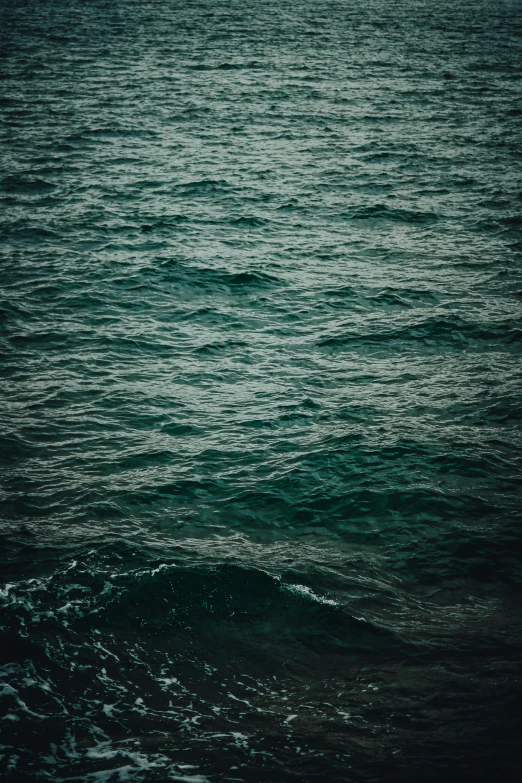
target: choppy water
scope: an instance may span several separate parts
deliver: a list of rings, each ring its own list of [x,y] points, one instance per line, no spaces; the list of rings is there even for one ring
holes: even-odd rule
[[[522,9],[519,2],[242,0],[77,2],[4,0],[1,7],[2,89],[1,460],[2,466],[1,769],[15,780],[247,782],[506,780],[516,777],[521,720],[521,464],[522,224],[521,143]]]

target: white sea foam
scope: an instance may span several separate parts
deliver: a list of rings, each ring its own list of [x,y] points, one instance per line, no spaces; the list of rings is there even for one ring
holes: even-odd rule
[[[337,606],[339,605],[335,600],[324,597],[316,594],[308,587],[304,585],[298,584],[292,584],[284,586],[290,592],[310,598],[312,600],[322,604],[333,606]]]

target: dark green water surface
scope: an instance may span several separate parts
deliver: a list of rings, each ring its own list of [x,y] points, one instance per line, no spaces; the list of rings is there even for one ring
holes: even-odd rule
[[[1,78],[0,480],[0,773],[14,781],[245,783],[395,783],[517,780],[522,722],[522,533],[521,529],[522,405],[522,5],[517,1],[253,0],[110,0],[1,0],[0,15]]]

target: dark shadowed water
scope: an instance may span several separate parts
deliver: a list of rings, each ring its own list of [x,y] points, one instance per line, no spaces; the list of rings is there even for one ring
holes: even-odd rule
[[[182,781],[193,783],[387,783],[516,780],[522,724],[522,384],[522,4],[514,0],[358,0],[154,0],[1,0],[0,13],[2,143],[0,348],[1,410],[0,771],[13,781]]]

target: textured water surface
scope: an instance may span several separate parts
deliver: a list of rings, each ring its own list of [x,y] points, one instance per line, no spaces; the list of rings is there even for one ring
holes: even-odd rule
[[[521,715],[522,217],[521,139],[522,8],[519,2],[386,0],[66,1],[3,0],[0,11],[2,145],[0,350],[1,406],[0,769],[14,780],[351,783],[517,779]]]

